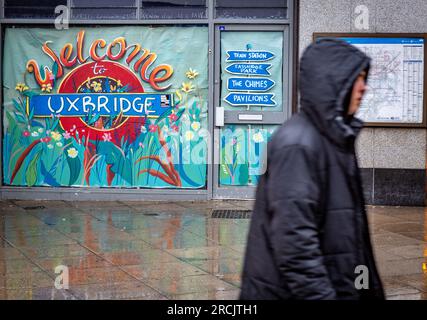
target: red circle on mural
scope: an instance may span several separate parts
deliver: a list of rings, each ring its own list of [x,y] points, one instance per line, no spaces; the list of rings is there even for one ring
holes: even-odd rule
[[[101,61],[97,62],[92,62],[84,64],[76,68],[67,75],[60,84],[57,91],[59,93],[80,93],[83,86],[88,85],[91,80],[104,79],[108,78],[116,85],[126,86],[126,93],[143,93],[144,91],[142,84],[135,74],[129,69],[115,62],[107,61]],[[97,127],[89,125],[80,117],[60,117],[60,123],[63,129],[73,136],[77,130],[80,138],[85,137],[92,140],[105,140],[107,135],[114,143],[119,144],[123,136],[132,143],[141,131],[141,127],[145,122],[145,117],[124,117],[115,127],[109,128]],[[105,93],[101,87],[95,89],[101,93]]]

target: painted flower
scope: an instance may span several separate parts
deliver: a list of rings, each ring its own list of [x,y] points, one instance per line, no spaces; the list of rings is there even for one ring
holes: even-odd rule
[[[88,77],[85,84],[88,89],[90,89],[91,78],[89,77]]]
[[[49,144],[47,145],[48,149],[53,149],[54,146],[51,144]]]
[[[173,131],[174,132],[179,132],[179,127],[176,125],[172,125],[171,128]]]
[[[20,91],[18,92],[23,92],[29,89],[29,87],[24,84],[26,83],[17,83],[17,86],[16,84],[15,90]]]
[[[43,137],[45,138],[41,138],[40,141],[46,143],[50,142],[52,139],[51,137]]]
[[[68,139],[72,137],[71,136],[69,132],[67,131],[63,133],[63,137],[64,139]]]
[[[146,133],[147,132],[147,128],[143,125],[141,127],[141,131],[140,129],[141,133]]]
[[[25,130],[22,135],[25,137],[29,137],[31,134],[29,131]]]
[[[52,132],[51,133],[51,137],[56,141],[60,141],[62,137],[63,136],[59,133],[55,131],[54,131]]]
[[[42,87],[41,91],[43,92],[47,92],[48,93],[52,91],[52,85],[49,83],[45,84],[43,84]]]
[[[141,142],[140,141],[139,146],[140,148],[144,148],[144,144]]]
[[[200,122],[195,121],[195,123],[194,121],[191,125],[191,127],[194,131],[198,131],[200,128]]]
[[[111,133],[105,132],[102,137],[104,141],[104,142],[108,142],[111,141],[112,137],[111,138]]]
[[[204,137],[209,137],[209,131],[205,129],[201,129],[198,133],[199,137],[206,138]]]
[[[78,155],[78,151],[74,148],[69,148],[67,151],[69,157],[72,158],[76,158]]]
[[[117,81],[117,86],[122,86],[122,84],[120,80]]]
[[[189,130],[189,132],[188,130],[185,134],[185,139],[188,141],[192,140],[194,137],[194,132]]]
[[[183,82],[182,85],[181,90],[186,93],[188,93],[194,90],[194,87],[191,82]]]
[[[99,82],[95,81],[91,83],[91,86],[95,92],[99,92],[102,91],[102,84]]]
[[[237,140],[234,136],[232,140],[232,145],[236,145],[238,141]]]
[[[43,133],[44,129],[43,128],[39,128],[37,131],[40,133]]]
[[[199,74],[196,70],[194,70],[191,68],[190,67],[189,71],[186,72],[186,74],[187,78],[191,79],[195,79]]]
[[[263,136],[261,132],[258,132],[254,134],[253,137],[253,141],[257,143],[260,143],[264,141],[264,140]]]
[[[57,147],[61,147],[64,145],[60,142],[57,142],[56,145]]]
[[[171,113],[168,117],[171,121],[175,122],[178,118],[178,117],[175,113]]]
[[[149,131],[152,132],[156,132],[158,128],[158,126],[153,124],[149,125]]]
[[[31,136],[34,137],[38,137],[39,135],[40,134],[36,131],[35,131],[31,133]]]

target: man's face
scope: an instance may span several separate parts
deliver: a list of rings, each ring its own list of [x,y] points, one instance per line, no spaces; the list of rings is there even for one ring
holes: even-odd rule
[[[350,101],[350,105],[348,110],[348,114],[350,115],[354,115],[356,113],[360,106],[363,96],[366,91],[367,87],[366,82],[366,73],[364,70],[357,78],[353,87]]]

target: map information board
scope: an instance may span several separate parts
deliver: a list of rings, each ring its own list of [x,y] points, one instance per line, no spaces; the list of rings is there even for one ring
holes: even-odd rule
[[[360,108],[357,114],[358,117],[366,122],[377,123],[389,123],[422,124],[424,105],[423,100],[424,78],[424,38],[376,38],[354,37],[345,37],[344,40],[360,49],[373,59],[368,80],[368,89],[364,97]]]

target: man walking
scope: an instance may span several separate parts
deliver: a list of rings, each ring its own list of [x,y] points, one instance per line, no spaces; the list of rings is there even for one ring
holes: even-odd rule
[[[340,40],[330,39],[321,39],[307,48],[301,60],[300,77],[301,110],[277,130],[268,146],[267,169],[258,186],[255,205],[249,233],[242,278],[241,299],[383,299],[384,295],[381,283],[375,264],[369,233],[362,188],[354,147],[355,139],[362,126],[362,121],[354,117],[366,88],[366,80],[370,65],[370,59],[358,49]],[[362,289],[355,283],[359,274],[355,272],[358,265],[368,273]]]

